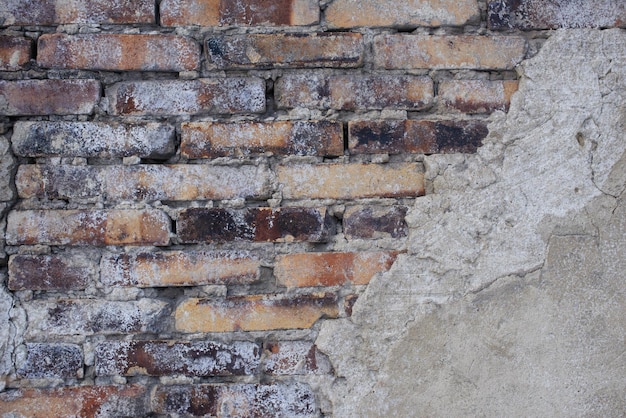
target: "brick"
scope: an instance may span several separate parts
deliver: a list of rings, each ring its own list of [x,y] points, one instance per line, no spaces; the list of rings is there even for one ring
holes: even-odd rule
[[[129,385],[125,386],[92,386],[66,387],[47,389],[25,389],[11,390],[0,393],[0,415],[4,416],[37,418],[66,417],[141,416],[147,416],[149,412],[148,404],[149,399],[148,388],[144,385]]]
[[[275,341],[266,343],[264,350],[264,356],[263,371],[267,374],[275,376],[288,375],[329,374],[334,371],[327,357],[317,349],[313,343],[305,341]]]
[[[96,375],[123,375],[127,376],[140,375],[160,376],[181,374],[187,376],[239,376],[252,375],[259,366],[261,350],[257,344],[241,341],[225,344],[207,341],[184,342],[166,341],[112,341],[99,344],[95,350],[96,364]]]
[[[83,256],[64,254],[54,254],[50,255],[15,255],[10,257],[8,266],[9,272],[8,289],[13,290],[77,290],[84,289],[95,277],[96,267],[95,263]]]
[[[393,69],[512,69],[525,57],[526,43],[525,38],[514,36],[487,36],[469,35],[447,36],[415,35],[379,35],[374,40],[374,63],[377,68]]]
[[[396,109],[419,110],[429,107],[433,99],[433,82],[428,76],[408,76],[386,75],[359,76],[351,75],[326,76],[318,74],[287,75],[278,79],[275,84],[276,101],[279,108],[285,108],[306,107],[324,109],[351,110],[392,108]]]
[[[433,27],[442,26],[460,26],[480,18],[480,14],[477,2],[472,0],[431,0],[427,2],[420,0],[407,0],[400,2],[392,0],[335,0],[326,8],[325,15],[328,28],[347,28],[367,26],[372,27],[382,27],[386,26],[402,28],[406,27],[429,26]]]
[[[111,113],[119,115],[178,115],[211,113],[216,114],[241,113],[261,113],[265,111],[265,81],[259,78],[238,78],[223,78],[188,80],[135,81],[118,83],[107,89],[107,95],[110,101]]]
[[[328,67],[341,68],[358,67],[362,65],[364,49],[362,35],[355,33],[321,33],[253,34],[212,37],[206,40],[206,49],[209,63],[224,69],[251,68],[295,68]]]
[[[29,25],[87,24],[148,24],[155,23],[155,8],[152,0],[92,0],[77,2],[69,0],[29,0],[26,6],[22,0],[5,0],[0,12],[0,21],[2,26]]]
[[[290,25],[297,26],[318,24],[319,18],[319,5],[318,0],[248,0],[244,1],[234,0],[162,0],[160,6],[161,25],[166,26],[188,26],[192,25],[205,26],[273,26]]]
[[[218,208],[192,208],[182,211],[179,215],[177,222],[177,231],[179,239],[182,243],[223,242],[228,241],[283,242],[301,241],[316,242],[326,242],[334,228],[332,221],[325,208],[289,207],[274,209],[266,208],[249,208],[241,210]]]
[[[51,335],[83,335],[106,334],[132,334],[146,332],[157,332],[163,329],[165,320],[170,313],[166,302],[148,299],[121,302],[98,299],[65,299],[56,301],[34,300],[23,304],[29,320],[27,332],[27,336],[47,338]]]
[[[72,344],[27,343],[27,356],[25,362],[18,367],[17,373],[19,376],[27,378],[83,378],[83,353],[79,345]]]
[[[357,285],[363,285],[368,284],[372,277],[377,274],[389,270],[399,252],[317,252],[315,253],[300,253],[281,255],[277,256],[274,269],[277,285],[291,287],[339,286],[349,283]]]
[[[0,70],[5,71],[15,71],[20,69],[30,60],[32,48],[32,41],[28,38],[12,36],[0,36]]]
[[[496,110],[507,111],[510,104],[511,96],[517,91],[518,85],[518,81],[514,80],[498,81],[478,80],[446,80],[439,83],[439,98],[444,107],[472,114],[479,113],[489,113]]]
[[[416,197],[424,194],[424,177],[420,165],[415,163],[377,164],[355,164],[316,164],[282,165],[277,168],[277,179],[282,188],[282,194],[284,199],[351,199],[377,197]]]
[[[97,80],[79,79],[48,79],[46,80],[28,80],[8,81],[0,80],[0,113],[8,116],[31,115],[58,115],[91,114],[100,99],[100,84]]]
[[[190,333],[207,332],[259,331],[285,329],[303,329],[310,328],[319,318],[328,317],[334,318],[338,316],[338,304],[337,297],[331,294],[317,293],[308,295],[290,296],[255,295],[249,296],[236,296],[223,299],[201,299],[191,298],[184,301],[175,309],[175,322],[177,331]]]
[[[25,165],[19,166],[15,181],[19,197],[26,198],[72,199],[103,196],[106,201],[133,200],[192,200],[229,199],[243,197],[264,197],[268,195],[269,172],[265,166],[258,167],[250,165],[238,167],[198,165],[152,165],[116,166]]]
[[[41,67],[67,69],[80,69],[126,71],[190,71],[199,69],[200,57],[200,47],[193,39],[181,36],[162,34],[92,34],[70,35],[57,33],[43,35],[38,39],[37,62]]]
[[[599,28],[626,27],[626,4],[621,0],[589,1],[580,1],[576,2],[558,1],[547,2],[539,0],[498,0],[488,2],[488,24],[491,29],[515,29],[530,30],[568,28]]]
[[[227,285],[252,283],[258,280],[260,276],[260,261],[246,253],[170,251],[172,252],[153,252],[134,254],[114,254],[102,256],[100,271],[102,284],[110,286],[155,287],[170,286],[192,286],[214,284]]]
[[[271,152],[280,155],[295,155],[338,156],[343,155],[343,128],[341,122],[325,121],[285,121],[257,122],[245,121],[232,123],[208,122],[186,122],[181,125],[181,154],[188,158],[200,158],[233,157],[255,153]]]
[[[488,134],[487,121],[475,120],[446,120],[439,121],[417,120],[380,120],[378,121],[357,121],[349,123],[349,150],[351,154],[364,154],[387,153],[391,154],[414,153],[430,154],[435,153],[474,153]]]
[[[132,124],[85,122],[17,121],[14,126],[12,141],[13,150],[16,155],[27,157],[49,157],[56,156],[79,157],[119,157],[136,156],[144,158],[161,159],[175,155],[175,130],[173,125],[157,123],[138,123]]]
[[[164,212],[157,210],[25,210],[8,213],[6,240],[9,245],[31,245],[35,244],[54,245],[93,245],[97,246],[110,245],[169,245],[170,220]]]
[[[350,239],[400,238],[408,236],[408,229],[405,218],[408,208],[404,206],[393,206],[389,207],[371,206],[354,206],[345,209],[343,220],[343,231],[345,236]]]

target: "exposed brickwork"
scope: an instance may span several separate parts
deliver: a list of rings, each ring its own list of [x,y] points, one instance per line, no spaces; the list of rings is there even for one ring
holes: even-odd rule
[[[28,38],[13,36],[0,36],[0,71],[15,71],[20,69],[30,60],[32,48],[32,41]]]
[[[18,375],[28,378],[81,378],[83,375],[83,354],[80,346],[73,344],[60,344],[32,343],[27,345],[27,358],[17,371]]]
[[[91,114],[100,99],[100,83],[95,80],[86,80],[30,80],[8,81],[0,80],[0,113],[11,116],[24,115],[41,115],[56,114],[60,115],[83,114]]]
[[[9,260],[9,273],[8,288],[12,290],[71,290],[84,289],[96,276],[96,263],[81,256],[70,256],[65,254],[55,255],[14,255]]]
[[[518,85],[517,80],[498,81],[476,80],[450,80],[439,83],[439,96],[442,103],[445,107],[458,110],[467,113],[490,113],[496,110],[506,111],[509,107],[511,96],[517,91]]]
[[[384,238],[388,237],[395,238],[399,238],[407,236],[408,230],[405,219],[408,208],[404,206],[381,207],[375,206],[356,206],[347,208],[343,216],[343,232],[347,238],[361,239]]]
[[[320,352],[314,344],[304,341],[284,341],[282,342],[270,342],[265,345],[264,352],[264,372],[273,375],[292,375],[315,374],[328,374],[332,372],[332,367],[325,356]]]

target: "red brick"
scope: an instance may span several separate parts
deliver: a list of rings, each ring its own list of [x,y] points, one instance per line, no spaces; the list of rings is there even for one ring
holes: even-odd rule
[[[166,26],[188,26],[192,25],[207,26],[248,26],[311,25],[319,22],[319,7],[318,0],[248,0],[244,1],[234,0],[164,0],[160,2],[161,25]]]
[[[94,262],[84,257],[61,253],[52,255],[13,255],[9,260],[9,272],[8,289],[13,290],[75,290],[84,289],[95,278],[96,266]]]
[[[419,110],[430,106],[433,99],[433,82],[428,76],[408,76],[386,75],[359,76],[351,75],[327,76],[316,74],[289,75],[279,78],[275,85],[276,102],[279,108],[287,108],[306,107],[324,109],[351,110],[392,108],[396,109]]]
[[[326,242],[333,231],[334,225],[325,208],[289,207],[277,208],[248,208],[244,210],[216,208],[190,208],[181,212],[177,221],[177,231],[179,239],[182,243],[222,242],[228,241],[283,242],[299,241],[318,242]]]
[[[7,224],[6,240],[9,245],[31,245],[35,244],[56,245],[169,245],[170,220],[165,213],[158,210],[26,210],[10,212],[8,217]]]
[[[274,269],[275,280],[279,286],[296,287],[331,286],[339,286],[349,283],[357,285],[363,285],[368,284],[372,277],[377,274],[389,270],[399,252],[316,252],[314,253],[301,253],[282,255],[277,256]]]
[[[148,400],[148,388],[143,385],[129,385],[125,386],[91,386],[67,387],[48,389],[26,389],[10,390],[0,394],[0,415],[36,418],[65,417],[144,416],[149,415]]]
[[[95,350],[96,362],[96,375],[123,375],[127,376],[140,375],[160,376],[181,374],[187,376],[234,376],[252,375],[257,370],[260,360],[260,348],[257,344],[241,341],[225,344],[207,341],[186,342],[164,341],[111,341],[99,344]]]
[[[0,114],[11,116],[28,115],[56,115],[91,114],[100,99],[100,84],[97,80],[79,79],[69,80],[50,79],[46,80],[28,80],[8,81],[0,80]]]
[[[258,78],[211,78],[213,79],[141,81],[118,83],[106,90],[110,101],[111,113],[119,115],[177,115],[211,113],[216,114],[239,113],[261,113],[265,111],[265,81]]]
[[[343,231],[345,236],[350,239],[400,238],[408,236],[408,229],[405,218],[408,208],[404,206],[393,206],[389,207],[379,206],[353,206],[345,210],[343,217]]]
[[[22,1],[12,1],[5,2],[0,10],[0,21],[3,21],[2,26],[26,25],[46,25],[69,24],[73,23],[80,24],[148,24],[155,23],[155,8],[153,0],[91,0],[78,2],[69,0],[29,0],[27,4]]]
[[[173,252],[154,252],[134,254],[119,254],[103,256],[101,262],[101,281],[104,285],[111,286],[156,287],[167,286],[192,286],[212,284],[226,285],[251,283],[259,280],[260,270],[260,261],[244,253],[171,251]]]
[[[153,165],[115,166],[27,165],[20,166],[15,180],[19,196],[23,198],[82,198],[103,196],[108,201],[131,200],[192,200],[229,199],[241,197],[266,197],[268,193],[269,173],[265,167],[248,165],[237,167],[198,165]]]
[[[518,85],[518,81],[514,80],[498,81],[478,80],[446,80],[439,83],[439,98],[444,107],[451,109],[455,109],[467,113],[489,113],[496,110],[507,111],[510,104],[511,96],[517,91]]]
[[[548,2],[541,0],[498,0],[488,2],[488,24],[491,29],[508,29],[512,28],[526,30],[569,28],[599,28],[626,27],[626,3],[622,0],[588,1],[569,2],[565,1],[556,1]]]
[[[181,125],[181,154],[188,158],[212,158],[228,156],[233,157],[255,153],[270,152],[281,155],[293,154],[298,155],[337,156],[343,155],[343,130],[341,122],[325,121],[287,121],[257,122],[245,121],[231,123],[209,122],[186,122]]]
[[[469,35],[447,36],[415,35],[378,35],[374,41],[374,60],[376,68],[394,69],[512,69],[524,58],[526,47],[526,42],[524,38],[515,36],[485,36]]]
[[[218,68],[232,69],[241,68],[288,68],[333,67],[337,68],[350,67],[358,67],[362,65],[364,49],[362,35],[354,33],[322,33],[254,34],[212,37],[206,40],[206,49],[209,63],[214,65]]]
[[[410,28],[420,26],[460,26],[480,18],[478,3],[474,0],[459,0],[455,1],[443,0],[430,0],[426,3],[420,0],[404,0],[399,2],[394,0],[333,0],[325,10],[326,24],[331,28],[372,27],[388,26],[402,28],[406,27]]]
[[[56,156],[79,157],[117,157],[136,156],[146,158],[166,158],[175,154],[175,148],[174,144],[175,132],[174,126],[160,123],[140,123],[130,124],[87,122],[61,122],[43,121],[39,122],[29,121],[23,122],[19,121],[14,124],[12,140],[13,151],[17,155],[27,157],[47,157]]]
[[[282,190],[283,197],[287,199],[350,199],[380,197],[416,197],[424,194],[424,178],[421,165],[416,163],[368,164],[354,163],[350,164],[314,164],[282,165],[277,168],[277,178]]]
[[[335,295],[319,293],[314,294],[294,296],[257,295],[229,297],[225,299],[187,299],[178,306],[175,312],[176,330],[187,333],[210,332],[258,331],[285,329],[303,329],[310,328],[316,321],[324,316],[334,318],[338,316],[338,301]]]
[[[29,62],[31,56],[32,46],[32,41],[28,38],[12,36],[0,36],[0,70],[7,71],[15,71],[21,69],[23,65]]]
[[[200,61],[200,47],[193,39],[181,36],[161,34],[95,34],[67,35],[59,33],[42,35],[38,41],[37,63],[42,67],[68,69],[82,69],[124,71],[128,70],[139,71],[189,71],[198,69]]]
[[[25,361],[18,368],[17,373],[19,376],[27,378],[83,378],[83,354],[80,346],[74,344],[36,343],[27,343],[27,356]]]
[[[349,149],[351,154],[364,154],[387,153],[391,154],[418,153],[430,154],[435,153],[456,153],[460,152],[471,153],[475,152],[487,135],[488,130],[486,121],[476,120],[444,120],[438,121],[416,120],[382,120],[378,121],[357,121],[349,123]]]
[[[319,351],[315,345],[309,342],[303,341],[283,341],[279,342],[269,342],[265,344],[263,370],[267,374],[276,376],[285,375],[328,374],[332,373],[333,369],[327,357]]]

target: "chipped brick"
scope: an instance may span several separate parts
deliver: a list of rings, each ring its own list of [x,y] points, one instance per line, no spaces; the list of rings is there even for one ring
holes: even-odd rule
[[[266,343],[264,351],[264,356],[263,371],[268,374],[276,376],[285,375],[328,374],[332,373],[333,369],[327,357],[317,349],[315,345],[306,341],[276,341]]]
[[[18,367],[17,373],[19,376],[27,378],[83,378],[83,354],[80,346],[73,344],[66,344],[30,343],[25,346],[27,346],[27,356],[25,362]]]
[[[7,71],[15,71],[20,69],[30,60],[32,48],[32,41],[28,38],[13,36],[0,36],[0,70]]]
[[[448,109],[455,109],[465,113],[489,113],[496,110],[507,111],[510,104],[511,96],[517,91],[518,85],[518,81],[514,80],[498,81],[478,80],[446,80],[439,83],[439,95],[441,103]]]
[[[343,218],[343,227],[344,235],[349,239],[355,239],[400,238],[408,236],[408,229],[405,218],[408,208],[404,206],[378,207],[376,206],[353,206],[345,210]]]
[[[13,290],[75,290],[84,289],[95,277],[96,266],[94,262],[82,256],[74,256],[67,254],[56,254],[54,255],[15,255],[10,257],[8,268],[9,272],[8,289]]]

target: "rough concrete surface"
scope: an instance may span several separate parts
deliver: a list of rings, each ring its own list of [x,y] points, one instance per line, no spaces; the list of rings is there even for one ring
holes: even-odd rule
[[[520,64],[520,89],[513,97],[509,113],[494,115],[489,136],[476,155],[433,155],[424,159],[430,195],[419,199],[409,213],[409,253],[399,256],[390,271],[375,278],[354,306],[352,317],[324,322],[316,344],[328,355],[338,376],[333,385],[321,388],[327,399],[326,412],[333,417],[392,416],[623,416],[626,412],[626,272],[626,30],[610,30],[563,30],[554,32],[535,57]]]

